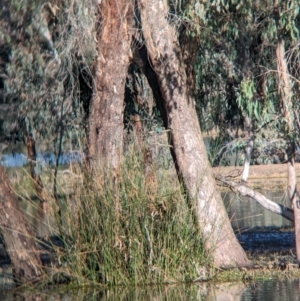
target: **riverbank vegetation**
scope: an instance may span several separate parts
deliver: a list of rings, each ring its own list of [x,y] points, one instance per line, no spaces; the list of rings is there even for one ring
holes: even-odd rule
[[[84,182],[77,186],[69,201],[73,210],[68,209],[62,216],[62,220],[67,220],[66,227],[62,229],[60,234],[66,243],[66,250],[63,250],[61,261],[66,263],[68,274],[73,275],[78,285],[88,283],[114,285],[118,284],[123,285],[158,283],[170,283],[192,281],[202,276],[201,271],[203,266],[209,266],[210,260],[209,255],[205,253],[200,232],[194,214],[194,212],[178,182],[174,188],[170,186],[169,177],[163,174],[153,177],[151,182],[145,178],[143,170],[143,157],[135,155],[124,161],[119,179],[121,184],[117,192],[112,177],[102,170],[94,171],[92,175],[84,175]]]
[[[59,236],[66,246],[58,258],[58,268],[79,283],[119,284],[186,281],[209,279],[211,270],[232,267],[248,267],[251,263],[235,235],[216,184],[211,165],[228,164],[228,154],[236,153],[234,165],[243,164],[242,183],[238,185],[229,181],[230,177],[217,177],[218,182],[237,188],[250,191],[246,185],[251,163],[287,162],[289,199],[293,205],[298,261],[300,261],[300,199],[296,183],[295,161],[299,137],[299,53],[299,8],[296,1],[171,1],[148,0],[58,1],[13,1],[1,0],[0,39],[0,70],[1,150],[17,143],[26,145],[30,175],[39,204],[37,212],[42,215],[51,200],[54,207]],[[32,240],[34,234],[20,212],[18,201],[2,168],[0,185],[4,196],[0,202],[2,236],[12,261],[14,278],[21,282],[34,282],[49,274],[49,270],[42,267]],[[80,180],[72,193],[62,193],[59,187],[59,164],[63,152],[74,151],[80,153],[80,169],[76,176]],[[201,131],[217,128],[219,134],[209,160]],[[47,164],[38,162],[37,154],[45,151],[55,154],[48,180],[41,176]],[[13,225],[22,220],[23,235],[15,235]],[[34,253],[32,260],[23,260]],[[20,256],[19,247],[26,256]]]
[[[113,188],[113,183],[107,180],[108,176],[99,171],[97,178],[93,177],[77,164],[59,171],[58,188],[62,210],[62,226],[58,223],[60,219],[51,186],[44,191],[47,204],[40,212],[40,206],[28,168],[7,170],[15,192],[19,197],[22,208],[36,234],[36,242],[40,246],[48,271],[43,280],[43,284],[66,284],[71,287],[95,286],[104,288],[116,285],[171,284],[184,282],[193,283],[208,281],[214,283],[240,281],[246,283],[270,279],[292,279],[300,277],[294,248],[270,252],[268,244],[255,251],[247,251],[247,255],[253,264],[250,268],[217,269],[213,266],[211,258],[205,252],[192,209],[184,192],[174,173],[170,175],[169,171],[157,173],[150,189],[141,169],[143,162],[142,155],[129,156],[124,165],[126,169],[121,172],[122,185],[119,197],[121,211],[114,206],[117,195]],[[41,174],[41,179],[50,181],[53,171],[49,170]],[[253,231],[279,231],[274,229],[260,229]],[[88,179],[88,185],[83,180]],[[290,228],[283,231],[293,231]],[[151,190],[155,186],[155,193]]]
[[[52,193],[52,189],[44,191],[44,198],[50,205],[48,212],[41,214],[34,189],[31,196],[26,193],[31,176],[24,171],[19,170],[19,175],[23,174],[22,181],[15,182],[14,189],[19,196],[23,198],[22,202],[30,202],[34,210],[26,210],[35,233],[39,236],[37,241],[44,239],[51,239],[49,235],[58,237],[61,243],[59,247],[54,245],[52,250],[48,256],[52,257],[46,282],[66,281],[78,286],[97,285],[133,285],[161,283],[189,282],[208,279],[210,272],[207,268],[213,268],[211,259],[204,249],[202,240],[192,206],[178,181],[173,173],[173,184],[170,186],[170,176],[168,172],[161,172],[152,177],[151,182],[145,178],[143,170],[143,158],[140,154],[136,153],[127,157],[120,172],[120,190],[116,192],[112,177],[102,170],[90,174],[89,170],[75,165],[76,174],[67,173],[67,180],[61,175],[58,181],[60,196],[61,216],[58,215],[57,205]],[[44,237],[38,235],[42,228]]]

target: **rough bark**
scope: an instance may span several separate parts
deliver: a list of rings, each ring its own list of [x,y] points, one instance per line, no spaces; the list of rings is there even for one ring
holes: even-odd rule
[[[89,129],[89,148],[90,156],[96,159],[97,163],[102,163],[109,164],[113,171],[117,173],[121,160],[123,145],[123,121],[125,80],[130,61],[131,30],[133,17],[133,5],[132,1],[120,0],[104,0],[100,2],[100,22],[101,26],[99,30],[97,47],[98,53],[94,86],[94,93],[90,108]]]
[[[291,221],[294,222],[294,214],[293,210],[282,205],[272,201],[266,198],[265,196],[242,183],[238,183],[228,180],[225,178],[216,175],[216,179],[222,183],[220,184],[224,184],[237,191],[243,195],[251,198],[257,202],[266,209],[277,214],[278,214]]]
[[[0,223],[1,233],[8,253],[12,263],[13,278],[18,283],[27,283],[37,281],[43,275],[42,264],[32,233],[24,216],[20,209],[18,201],[12,189],[9,181],[2,166],[0,166]]]
[[[141,0],[139,4],[142,26],[142,30],[149,56],[157,77],[167,114],[168,124],[171,134],[171,140],[176,158],[176,162],[189,195],[190,199],[195,201],[195,210],[208,254],[212,255],[215,265],[219,267],[237,266],[244,266],[250,264],[244,251],[234,235],[229,219],[220,195],[217,191],[214,179],[212,175],[195,109],[194,101],[189,95],[187,89],[187,78],[175,29],[168,24],[168,6],[167,1],[151,0]]]

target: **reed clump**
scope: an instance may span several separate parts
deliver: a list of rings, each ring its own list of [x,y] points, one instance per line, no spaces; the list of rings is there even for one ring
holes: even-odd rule
[[[81,182],[76,183],[72,197],[67,199],[69,203],[62,217],[64,224],[60,234],[65,242],[65,250],[60,256],[62,264],[67,273],[81,285],[92,284],[119,285],[134,285],[154,283],[168,283],[192,281],[199,278],[203,266],[208,264],[198,227],[195,221],[193,210],[189,204],[179,184],[175,186],[170,184],[169,176],[161,171],[155,174],[150,183],[148,178],[144,177],[143,156],[134,154],[126,157],[122,169],[119,173],[118,180],[103,169],[91,170],[87,168],[81,171]]]

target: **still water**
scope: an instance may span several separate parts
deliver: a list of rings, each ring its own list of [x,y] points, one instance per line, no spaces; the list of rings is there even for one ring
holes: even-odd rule
[[[159,301],[168,300],[172,301],[179,300],[212,301],[278,301],[295,301],[300,300],[300,296],[299,279],[295,280],[287,280],[285,281],[271,280],[246,285],[243,283],[207,284],[179,285],[171,285],[158,287],[128,288],[120,288],[104,291],[94,290],[62,292],[56,292],[44,290],[43,292],[21,291],[0,291],[0,301],[23,301],[27,300],[34,301],[52,301],[56,300],[67,301],[73,300],[88,301],[100,300],[105,301],[126,300],[152,300]]]

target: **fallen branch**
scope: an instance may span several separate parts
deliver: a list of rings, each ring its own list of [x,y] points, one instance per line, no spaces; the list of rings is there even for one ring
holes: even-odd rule
[[[277,214],[278,214],[291,221],[294,222],[294,212],[293,210],[282,205],[272,201],[266,198],[265,196],[242,183],[238,183],[228,180],[228,179],[221,176],[214,176],[217,181],[218,185],[225,185],[237,191],[243,195],[251,198],[257,202],[266,209]]]

